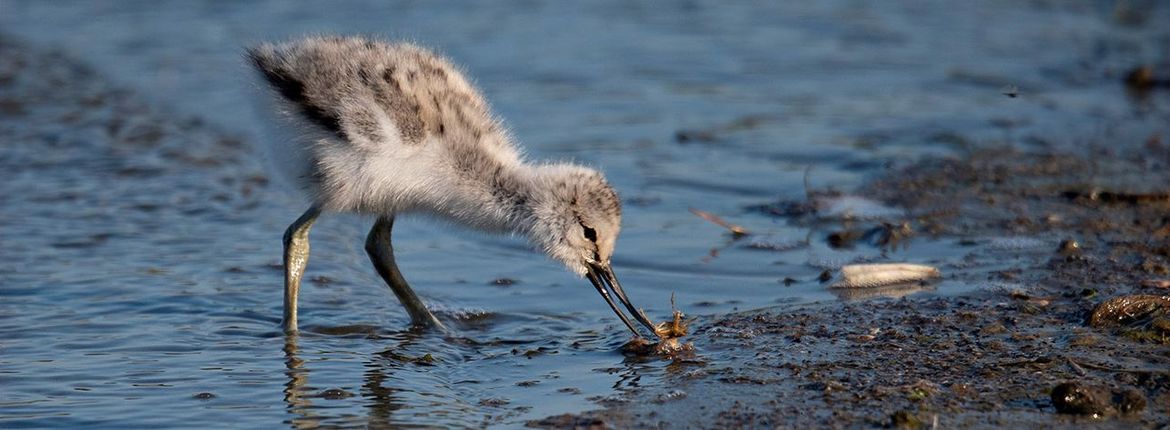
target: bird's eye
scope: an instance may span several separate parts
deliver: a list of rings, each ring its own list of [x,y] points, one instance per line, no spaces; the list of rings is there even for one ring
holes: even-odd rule
[[[582,224],[584,235],[588,240],[595,242],[597,241],[597,235],[596,230],[588,226]]]

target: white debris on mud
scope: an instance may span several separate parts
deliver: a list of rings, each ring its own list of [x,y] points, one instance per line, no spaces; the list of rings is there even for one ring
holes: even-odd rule
[[[864,264],[843,266],[840,271],[841,275],[840,280],[830,286],[830,288],[870,288],[893,285],[911,282],[918,282],[940,277],[942,273],[936,268],[931,266],[911,264],[894,263],[892,264]]]

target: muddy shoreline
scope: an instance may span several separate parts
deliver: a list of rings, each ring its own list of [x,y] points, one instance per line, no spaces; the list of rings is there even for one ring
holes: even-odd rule
[[[1156,428],[1170,423],[1170,334],[1166,325],[1170,292],[1166,288],[1170,202],[1165,199],[1170,153],[1158,135],[1145,141],[1116,144],[1088,155],[1033,151],[1007,146],[943,158],[929,158],[891,169],[857,191],[904,210],[905,216],[869,221],[824,221],[813,211],[792,209],[817,206],[806,202],[778,202],[760,207],[768,214],[796,223],[835,223],[841,231],[882,224],[907,225],[914,233],[906,241],[927,237],[973,247],[995,241],[1006,243],[992,249],[1012,263],[1000,268],[986,262],[997,258],[973,253],[962,263],[943,268],[949,280],[986,284],[985,288],[959,296],[925,294],[756,310],[699,322],[692,337],[701,358],[675,362],[667,376],[671,390],[635,390],[599,411],[529,422],[533,427],[887,427],[910,428],[1091,426]],[[1039,236],[1061,239],[1060,244],[1035,251],[1031,261],[1005,258],[1037,244],[1003,238]],[[1114,298],[1152,297],[1153,303],[1122,316],[1102,305]],[[710,364],[701,359],[703,352],[728,359]],[[810,193],[810,200],[836,198],[837,193]],[[810,240],[835,240],[833,235]],[[884,246],[865,242],[855,246]]]

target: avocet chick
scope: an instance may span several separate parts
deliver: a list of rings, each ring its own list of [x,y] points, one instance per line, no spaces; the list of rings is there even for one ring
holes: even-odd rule
[[[635,336],[638,329],[613,301],[611,291],[637,321],[654,333],[654,324],[630,302],[614,274],[610,262],[620,227],[620,198],[599,171],[571,164],[534,164],[523,161],[514,142],[492,113],[486,101],[450,61],[409,43],[390,43],[358,37],[312,37],[280,44],[264,44],[248,49],[247,56],[273,94],[276,127],[289,137],[270,140],[270,152],[282,172],[307,196],[310,206],[284,233],[285,294],[283,327],[287,333],[297,329],[297,297],[309,254],[308,230],[323,212],[368,214],[377,217],[364,245],[374,266],[404,306],[416,326],[443,327],[406,282],[395,263],[390,233],[397,214],[414,213],[431,215],[484,231],[521,234],[577,275],[586,277]]]

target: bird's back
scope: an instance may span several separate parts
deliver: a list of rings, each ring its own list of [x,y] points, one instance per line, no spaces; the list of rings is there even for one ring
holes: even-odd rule
[[[283,126],[297,128],[299,139],[271,142],[276,152],[300,154],[284,164],[303,187],[329,209],[367,211],[380,202],[360,201],[375,196],[407,206],[409,195],[395,190],[429,186],[449,172],[434,171],[446,165],[458,171],[461,158],[479,169],[518,161],[518,154],[481,95],[450,61],[409,43],[388,43],[355,37],[314,37],[281,44],[263,44],[248,50],[247,56],[277,96]]]

